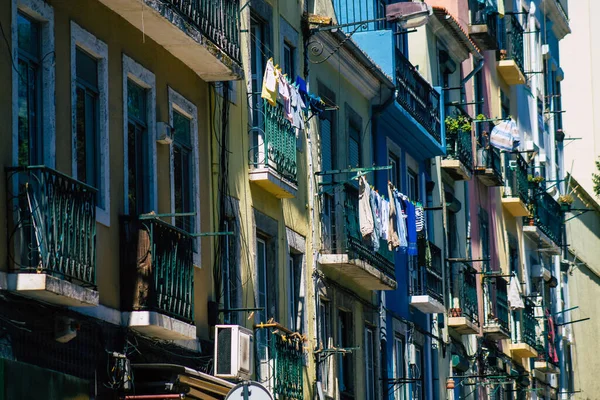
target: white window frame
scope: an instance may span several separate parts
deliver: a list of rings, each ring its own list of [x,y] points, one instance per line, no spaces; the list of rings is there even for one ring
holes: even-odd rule
[[[151,210],[157,210],[157,170],[156,125],[156,79],[154,73],[144,67],[123,53],[122,60],[123,122],[124,179],[124,214],[129,214],[128,188],[129,184],[128,177],[129,164],[128,155],[128,144],[127,140],[128,132],[128,88],[127,81],[131,80],[140,86],[146,89],[147,95],[146,103],[147,127],[149,139],[148,142],[150,158],[149,157],[150,164],[147,173],[149,177],[148,182],[150,186],[149,191],[150,195],[149,204]]]
[[[194,227],[195,231],[190,233],[199,233],[201,224],[199,176],[199,154],[198,131],[198,113],[196,105],[168,86],[169,112],[169,125],[173,128],[173,112],[176,111],[190,119],[191,129],[191,143],[193,151],[193,162],[192,185],[191,191],[194,202],[194,210],[196,214],[194,219],[195,225]],[[175,213],[174,167],[173,163],[174,149],[172,143],[170,146],[170,190],[171,212]],[[201,254],[201,242],[199,237],[192,239],[196,241],[194,253],[194,265],[200,268]],[[175,218],[172,218],[172,224],[175,225]]]
[[[42,77],[41,100],[42,113],[41,130],[44,143],[43,156],[45,165],[51,168],[55,168],[56,160],[56,123],[55,100],[55,81],[54,12],[53,7],[42,0],[12,0],[11,9],[11,16],[12,60],[13,66],[11,70],[12,76],[12,163],[16,166],[18,162],[18,98],[19,74],[15,69],[19,56],[17,22],[17,15],[19,10],[40,23],[41,33],[41,57],[42,61],[40,66]]]
[[[96,221],[110,228],[110,186],[109,129],[108,81],[108,46],[102,41],[73,21],[70,22],[71,36],[70,54],[71,60],[71,111],[72,123],[71,127],[72,139],[72,176],[77,179],[77,119],[76,109],[77,105],[77,94],[76,52],[77,48],[83,49],[97,60],[98,66],[98,88],[99,92],[98,107],[98,131],[100,146],[100,163],[99,170],[102,187],[98,194],[103,199],[104,207],[96,206]]]

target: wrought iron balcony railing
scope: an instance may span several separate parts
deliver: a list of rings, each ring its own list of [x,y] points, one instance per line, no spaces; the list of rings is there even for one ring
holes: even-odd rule
[[[503,34],[499,30],[499,18],[496,1],[488,1],[487,4],[477,0],[469,0],[469,8],[471,12],[471,26],[475,28],[470,29],[470,34],[476,42],[480,45],[482,49],[487,50],[497,49],[498,47],[499,36]],[[482,25],[485,29],[479,29]]]
[[[377,251],[371,240],[364,240],[360,231],[358,204],[358,189],[352,185],[344,185],[343,190],[337,192],[335,197],[325,196],[333,203],[326,207],[331,212],[322,214],[321,220],[323,235],[323,243],[321,253],[326,254],[348,254],[349,258],[363,260],[384,273],[390,278],[395,280],[394,255],[389,249],[386,241],[378,239],[379,247]],[[338,227],[337,224],[344,224]]]
[[[272,169],[292,184],[297,185],[296,133],[289,120],[285,118],[283,107],[279,104],[272,106],[263,100],[262,112],[256,113],[256,119],[259,120],[258,126],[251,129],[254,133],[255,145],[251,148],[249,156],[251,166],[255,168],[263,168],[267,167]]]
[[[255,324],[255,339],[256,369],[257,381],[268,387],[277,398],[285,399],[303,400],[303,393],[304,339],[300,334],[292,332],[278,323]]]
[[[415,296],[427,295],[444,304],[443,268],[443,260],[441,250],[431,242],[428,243],[431,255],[431,265],[422,265],[418,261],[412,265],[409,265],[409,296]]]
[[[57,171],[44,166],[29,166],[27,167],[10,167],[6,169],[7,213],[9,227],[8,240],[8,250],[11,271],[21,273],[44,273],[85,286],[96,287],[96,189]]]
[[[469,318],[469,320],[479,326],[478,298],[476,284],[476,277],[477,277],[475,269],[469,266],[462,264],[458,264],[459,272],[458,289],[459,293],[459,305],[461,309],[462,316]]]
[[[198,29],[216,45],[220,48],[235,61],[241,62],[240,51],[240,43],[239,39],[240,27],[239,9],[240,5],[239,0],[163,0],[173,10],[184,17],[187,21]]]
[[[506,280],[500,277],[491,277],[490,279],[495,279],[495,302],[490,302],[492,309],[486,316],[485,323],[486,326],[490,326],[497,325],[504,329],[507,332],[509,332],[509,311],[507,291],[507,284]],[[492,295],[489,292],[492,288],[491,282],[488,281],[488,291],[487,296]]]
[[[523,74],[524,72],[524,30],[515,15],[505,15],[505,17],[499,20],[499,32],[501,32],[499,45],[500,49],[500,60],[514,60]]]
[[[188,233],[152,216],[129,217],[124,215],[121,219],[121,263],[121,296],[123,309],[129,311],[153,311],[173,317],[188,323],[194,324],[194,296],[193,237]]]
[[[538,322],[535,316],[535,304],[528,298],[524,298],[525,308],[520,311],[515,311],[514,315],[519,317],[513,320],[512,341],[514,343],[524,343],[530,346],[534,349],[538,349],[539,345],[537,338],[537,330]]]
[[[533,216],[535,225],[553,241],[556,245],[560,247],[562,243],[562,234],[563,214],[559,203],[549,194],[541,189],[535,189],[532,200],[533,208]]]
[[[459,160],[471,173],[473,169],[473,161],[472,138],[471,132],[461,131],[455,133],[447,133],[446,138],[446,148],[447,152],[445,158],[446,159]]]
[[[440,95],[420,74],[417,70],[401,52],[396,51],[396,69],[397,87],[398,93],[397,100],[431,135],[441,146],[442,140],[442,136],[440,112]]]
[[[520,153],[511,153],[506,155],[505,171],[504,178],[505,187],[504,194],[505,197],[519,197],[525,204],[529,203],[528,165]]]
[[[502,181],[502,173],[500,151],[496,148],[488,144],[487,145],[483,145],[478,141],[477,150],[477,158],[475,168],[477,174],[483,174],[487,175],[490,171],[492,180],[497,182],[500,184]]]

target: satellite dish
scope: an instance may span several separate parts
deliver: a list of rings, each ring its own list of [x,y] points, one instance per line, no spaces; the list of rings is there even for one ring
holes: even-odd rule
[[[225,400],[249,400],[247,399],[256,400],[274,400],[272,394],[261,384],[257,382],[251,381],[253,382],[243,382],[237,385],[229,392],[225,398]]]

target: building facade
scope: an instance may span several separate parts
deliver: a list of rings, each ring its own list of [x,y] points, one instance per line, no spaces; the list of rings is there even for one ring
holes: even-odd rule
[[[424,2],[355,0],[278,1],[86,0],[75,3],[52,0],[10,0],[0,5],[0,20],[9,62],[0,64],[0,78],[9,85],[0,97],[6,123],[0,157],[7,183],[0,187],[0,210],[7,224],[0,232],[0,323],[3,329],[1,399],[52,394],[53,398],[120,398],[127,396],[222,398],[242,379],[257,381],[279,399],[551,399],[574,392],[576,361],[585,357],[572,351],[578,332],[569,329],[571,304],[582,301],[569,290],[570,281],[589,286],[579,271],[574,279],[564,267],[565,259],[584,256],[568,245],[573,221],[565,231],[567,185],[563,154],[561,40],[571,31],[565,0],[428,0]],[[240,326],[253,334],[246,347],[226,348],[226,336],[215,334],[215,325]],[[19,376],[33,376],[38,385],[25,385]],[[245,366],[225,374],[237,360]]]

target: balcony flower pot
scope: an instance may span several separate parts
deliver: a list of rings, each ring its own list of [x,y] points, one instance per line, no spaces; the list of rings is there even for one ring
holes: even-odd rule
[[[528,221],[528,225],[531,226],[535,226],[535,221],[533,217],[529,217]]]
[[[573,196],[569,194],[567,194],[559,196],[558,201],[560,205],[561,209],[561,211],[566,212],[570,211],[572,203],[574,202],[574,200]]]

